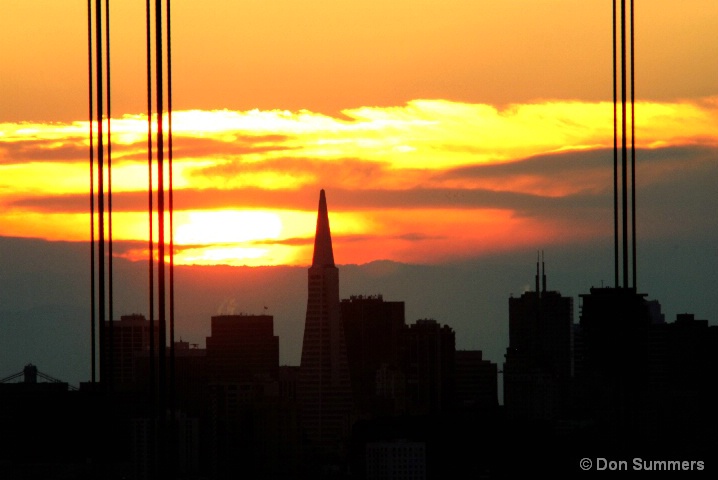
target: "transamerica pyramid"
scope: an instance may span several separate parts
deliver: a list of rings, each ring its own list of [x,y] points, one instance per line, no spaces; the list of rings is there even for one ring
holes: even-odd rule
[[[340,316],[339,275],[334,259],[325,191],[321,190],[320,195],[312,265],[308,270],[308,295],[298,389],[302,427],[309,443],[308,447],[317,453],[324,454],[338,453],[342,451],[344,442],[348,438],[352,412],[352,397],[345,338]]]

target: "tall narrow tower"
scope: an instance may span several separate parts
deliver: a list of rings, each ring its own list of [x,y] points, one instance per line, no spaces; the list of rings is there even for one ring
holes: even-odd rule
[[[340,311],[338,267],[335,267],[325,193],[322,189],[320,195],[312,266],[308,270],[308,296],[298,390],[298,395],[301,407],[301,422],[311,448],[323,453],[339,452],[343,449],[342,442],[348,435],[352,410],[352,398],[345,340]]]

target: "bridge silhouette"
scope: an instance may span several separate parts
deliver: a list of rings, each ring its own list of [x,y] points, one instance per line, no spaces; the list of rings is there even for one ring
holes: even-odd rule
[[[77,388],[63,381],[53,377],[38,370],[37,366],[36,366],[31,363],[25,366],[22,371],[16,373],[0,379],[0,383],[17,383],[34,384],[39,383],[38,378],[42,379],[49,383],[67,384],[69,390],[78,390]]]

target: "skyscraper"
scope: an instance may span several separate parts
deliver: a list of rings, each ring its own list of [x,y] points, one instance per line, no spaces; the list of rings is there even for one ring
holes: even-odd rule
[[[482,409],[492,409],[498,407],[498,381],[497,377],[498,371],[497,364],[483,358],[483,352],[479,350],[455,350],[455,356],[454,395],[456,408],[461,410]]]
[[[405,404],[404,391],[405,376],[400,372],[403,334],[405,327],[405,304],[400,301],[385,301],[382,295],[370,296],[360,295],[341,300],[341,316],[346,339],[349,366],[355,404],[359,414],[365,417],[386,413],[397,413]]]
[[[103,337],[101,345],[102,349],[109,353],[111,350],[113,357],[111,361],[114,387],[121,390],[138,388],[138,381],[145,381],[148,374],[148,362],[144,360],[149,353],[150,347],[150,323],[142,314],[133,314],[129,315],[122,315],[119,321],[113,321],[112,349],[109,348],[109,337]],[[158,345],[158,326],[155,322],[154,329],[155,350]],[[109,329],[109,321],[105,321],[105,328]]]
[[[648,391],[650,356],[651,314],[644,294],[637,293],[635,288],[594,287],[590,289],[590,294],[580,294],[581,303],[580,324],[582,335],[583,353],[579,370],[582,374],[578,379],[584,398],[581,403],[586,407],[592,420],[605,427],[608,435],[619,437],[629,445],[632,440],[623,433],[643,434],[647,425],[646,408],[651,398]]]
[[[308,270],[308,295],[301,361],[297,390],[302,425],[310,450],[322,454],[340,453],[344,448],[343,441],[348,437],[353,408],[345,338],[341,320],[339,290],[339,273],[334,260],[325,192],[321,190],[320,195],[312,266]]]
[[[537,420],[554,420],[563,414],[566,406],[561,404],[567,397],[567,391],[573,372],[573,298],[562,296],[559,292],[547,290],[545,270],[540,277],[539,272],[539,264],[537,260],[535,281],[536,285],[535,291],[527,291],[518,298],[509,298],[509,340],[504,367],[504,402],[508,414],[513,418]]]
[[[211,317],[211,336],[207,337],[208,397],[207,409],[210,435],[209,458],[213,478],[219,480],[237,477],[238,471],[249,478],[270,477],[293,467],[293,451],[289,443],[297,434],[295,409],[279,398],[279,338],[274,333],[274,318],[270,315],[241,314],[237,315],[220,315]]]
[[[206,338],[208,366],[210,373],[210,379],[214,382],[238,382],[253,383],[277,381],[279,365],[279,337],[274,334],[273,315],[218,315],[211,318],[211,336]]]
[[[407,392],[409,412],[413,414],[435,414],[444,412],[454,406],[454,387],[453,383],[455,370],[455,332],[447,325],[443,325],[433,319],[420,319],[405,329],[405,364],[404,368],[407,376]]]

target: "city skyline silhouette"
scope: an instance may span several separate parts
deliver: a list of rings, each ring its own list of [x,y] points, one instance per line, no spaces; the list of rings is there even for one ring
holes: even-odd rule
[[[649,315],[648,303],[631,288],[593,288],[583,296],[578,322],[574,322],[573,300],[547,287],[546,263],[536,260],[535,289],[509,300],[510,340],[503,371],[477,351],[456,349],[455,332],[448,326],[429,318],[406,322],[401,306],[400,325],[398,342],[381,351],[374,335],[357,337],[356,326],[384,332],[384,315],[369,307],[386,302],[381,296],[353,296],[340,302],[330,235],[325,191],[320,192],[314,260],[304,281],[308,323],[327,317],[351,326],[349,366],[339,378],[370,365],[378,365],[395,413],[365,403],[364,413],[348,423],[340,437],[336,437],[335,409],[328,406],[337,400],[330,379],[336,376],[328,366],[338,356],[332,353],[317,364],[303,361],[299,366],[279,366],[279,338],[273,334],[273,316],[226,312],[211,318],[212,332],[205,349],[181,340],[169,352],[176,356],[177,374],[169,403],[179,416],[153,444],[148,388],[155,380],[147,376],[151,323],[141,314],[124,316],[114,323],[115,342],[112,382],[83,383],[79,391],[29,365],[3,381],[0,397],[9,413],[35,408],[44,412],[34,430],[47,432],[48,441],[6,463],[6,471],[14,479],[54,473],[82,479],[109,469],[134,478],[227,478],[239,471],[279,478],[373,478],[390,465],[383,462],[409,447],[413,453],[403,468],[423,478],[472,472],[491,478],[510,478],[526,470],[510,459],[517,454],[533,465],[531,470],[578,472],[578,457],[599,450],[621,460],[627,455],[649,462],[667,458],[703,470],[712,468],[717,411],[712,404],[717,393],[716,327],[687,313],[668,323],[654,301],[648,326],[633,330],[641,308]],[[593,389],[596,364],[617,374],[619,385],[626,379],[644,396],[627,417],[583,396],[585,386]],[[498,402],[499,374],[507,374],[503,389],[536,374],[522,366],[541,358],[546,347],[554,366],[536,376],[542,393],[551,385],[554,370],[562,372],[551,400],[523,388],[518,398],[513,392],[503,407]],[[52,439],[64,428],[53,425],[62,418],[75,424],[80,439],[91,441],[116,431],[106,450],[88,445],[69,452],[52,447]],[[510,450],[497,451],[483,441],[475,443],[482,455],[460,453],[471,445],[459,431],[466,428],[484,429],[496,438],[519,439]],[[529,444],[536,435],[562,446],[554,455],[539,455]],[[324,401],[301,384],[314,385],[326,362],[328,395]],[[20,434],[28,429],[4,417],[5,431],[28,447],[36,443]],[[306,340],[303,350],[321,352],[344,338],[327,330],[329,344]],[[318,436],[300,433],[326,414],[327,432]],[[375,353],[397,359],[398,363],[365,363],[362,357]],[[353,389],[358,399],[375,390],[371,383]],[[678,399],[693,398],[677,410],[670,402],[674,391]],[[632,307],[614,306],[615,295],[631,299]],[[55,408],[85,409],[65,418]],[[159,447],[155,468],[147,445]],[[469,393],[469,403],[456,403],[465,387]],[[457,375],[460,362],[474,381]],[[434,361],[444,373],[426,375]],[[517,398],[524,404],[550,405],[554,407],[516,407]],[[323,332],[326,328],[320,323],[310,326],[308,332]],[[442,338],[439,357],[431,345]],[[618,317],[601,311],[618,307]],[[310,417],[301,413],[309,398]],[[172,454],[172,445],[183,445],[178,454]],[[99,418],[99,431],[88,426]],[[201,406],[212,405],[209,418]],[[659,422],[642,423],[645,415]],[[632,360],[624,365],[624,349]],[[527,305],[515,314],[517,302]],[[247,442],[260,442],[247,451]],[[167,458],[159,455],[166,443]],[[348,383],[337,391],[350,392]],[[671,423],[676,414],[684,420]],[[337,440],[345,446],[335,451]]]
[[[241,457],[226,460],[256,439],[259,457],[244,459],[255,474],[287,459],[285,475],[375,475],[386,459],[406,450],[430,477],[448,469],[465,469],[499,478],[516,472],[497,458],[470,466],[459,441],[431,452],[437,438],[480,423],[500,411],[489,431],[501,438],[515,428],[531,437],[545,432],[575,456],[574,441],[586,441],[595,448],[620,436],[614,455],[630,455],[636,441],[667,455],[706,455],[714,443],[714,346],[718,307],[711,293],[718,285],[713,187],[718,179],[715,84],[689,99],[658,95],[643,81],[643,31],[637,35],[638,82],[634,121],[634,1],[613,3],[613,133],[605,84],[589,95],[493,104],[453,95],[414,96],[331,113],[326,104],[313,110],[187,108],[187,97],[172,104],[189,76],[182,55],[185,9],[170,21],[170,1],[146,2],[146,76],[146,113],[129,113],[123,60],[128,42],[117,42],[116,25],[128,26],[128,9],[113,10],[113,69],[110,75],[110,1],[86,2],[90,121],[14,121],[15,96],[0,138],[0,168],[11,175],[3,187],[0,248],[3,276],[0,315],[7,402],[41,378],[51,383],[59,405],[84,406],[101,421],[92,426],[81,413],[80,431],[101,437],[119,428],[115,445],[125,450],[137,475],[229,475]],[[309,394],[329,361],[334,383],[345,333],[332,327],[329,345],[307,338],[310,311],[329,309],[333,326],[353,315],[349,301],[401,302],[405,309],[403,332],[383,355],[390,364],[374,365],[357,384],[356,356],[366,348],[348,337],[350,378],[336,392]],[[216,373],[248,346],[240,335],[234,345],[210,341],[222,315],[271,318],[278,373],[264,374],[262,382]],[[467,368],[496,379],[496,402],[459,410],[454,395],[465,388]],[[522,302],[537,301],[536,319],[551,318],[553,292],[573,301],[572,323],[564,315],[549,334],[511,311]],[[149,323],[146,359],[116,364],[124,350],[121,323],[132,316]],[[326,299],[312,301],[312,277],[320,263],[342,273]],[[343,436],[315,432],[338,432],[330,405],[351,388],[364,413],[359,418],[342,406]],[[553,288],[540,288],[538,265],[534,290],[529,269],[538,249]],[[113,465],[113,453],[89,447],[90,466]],[[671,421],[692,394],[700,406],[681,423]],[[68,401],[58,389],[58,377],[80,392],[83,403]],[[518,340],[522,321],[538,332],[539,344]],[[312,370],[305,361],[306,351],[332,352]],[[543,468],[577,469],[574,458],[571,465],[532,457]],[[543,350],[557,348],[571,356],[571,368]],[[90,211],[79,185],[86,184],[88,132]],[[256,414],[271,426],[266,432],[241,417]],[[661,441],[690,435],[683,451]],[[310,198],[321,195],[315,233]],[[387,432],[415,439],[398,446]],[[142,380],[123,390],[129,371]],[[435,354],[433,340],[455,353]],[[380,397],[368,394],[374,372]],[[698,372],[680,381],[682,367]],[[307,283],[305,265],[315,250]],[[204,351],[211,359],[205,380]],[[139,384],[149,393],[135,398]],[[327,212],[325,187],[333,202]]]

